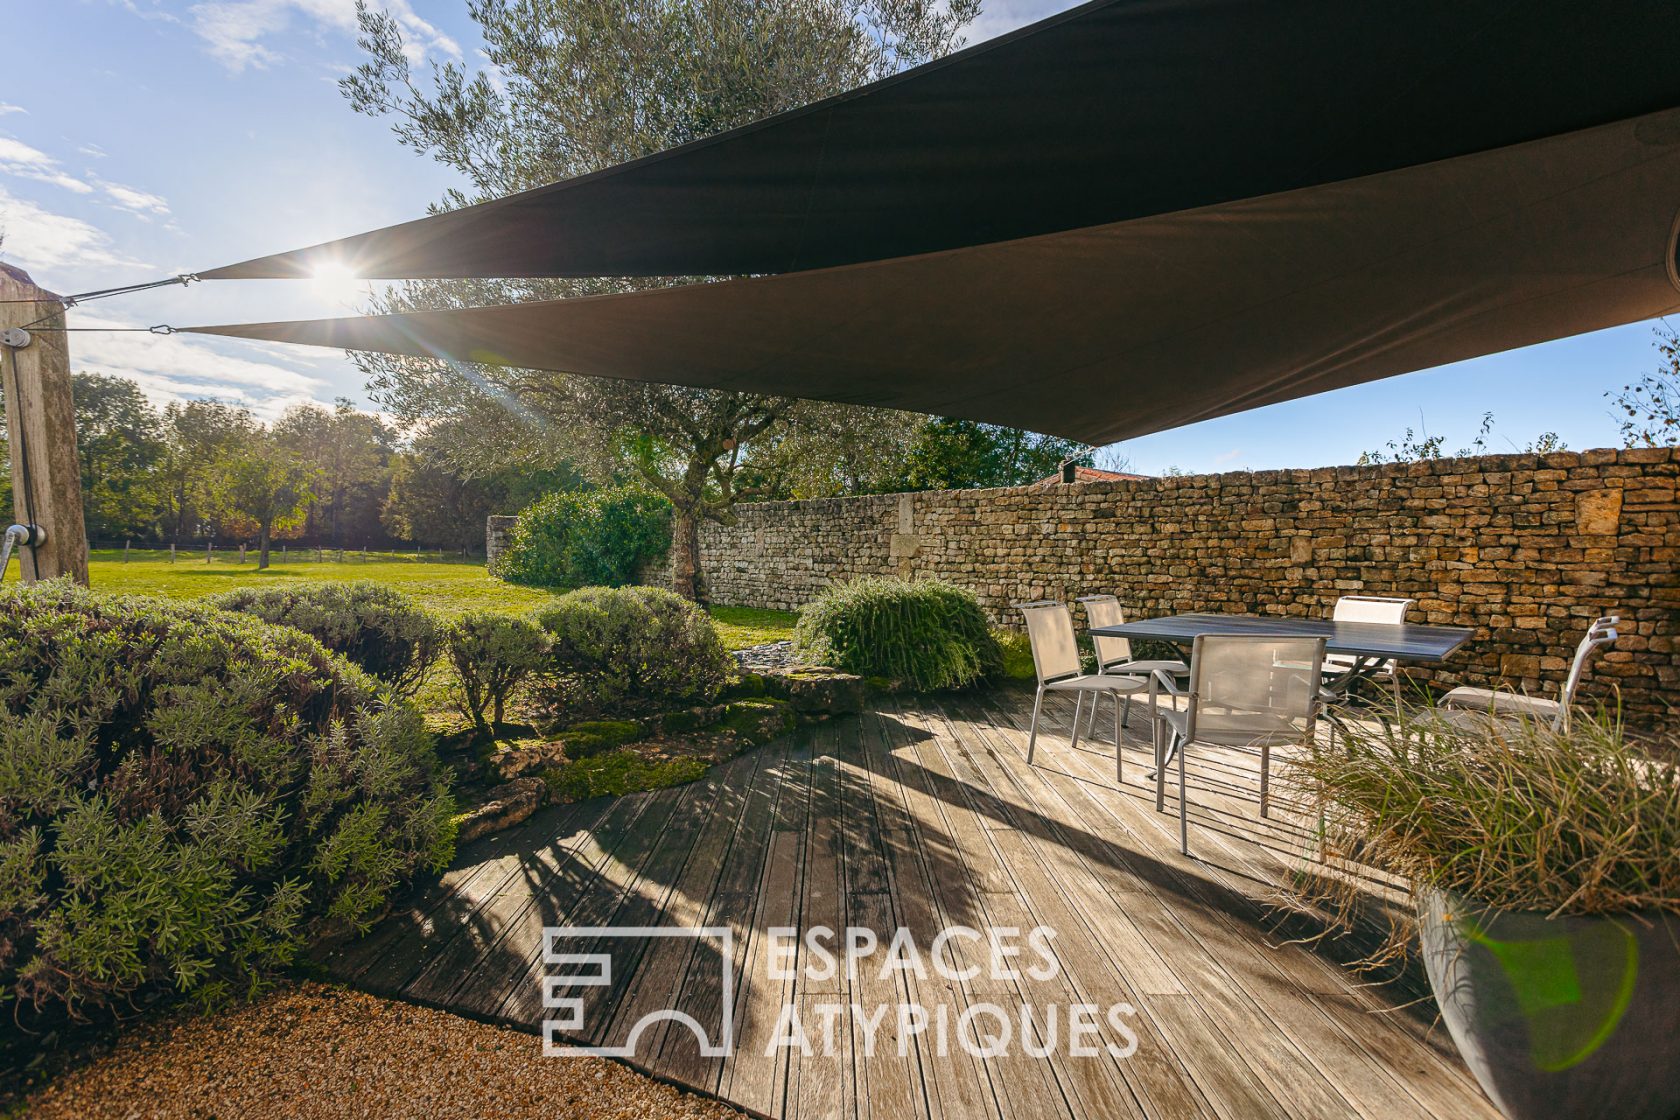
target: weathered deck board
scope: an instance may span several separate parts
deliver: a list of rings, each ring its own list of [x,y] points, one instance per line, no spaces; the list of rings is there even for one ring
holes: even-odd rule
[[[585,1024],[563,1040],[592,1045],[620,1045],[645,1013],[672,1008],[711,1028],[720,1021],[727,978],[736,1042],[728,1057],[705,1055],[687,1027],[662,1021],[643,1034],[634,1063],[777,1120],[935,1120],[1210,1116],[1478,1120],[1495,1116],[1432,1021],[1432,1004],[1396,1010],[1415,995],[1416,976],[1382,987],[1346,968],[1347,948],[1297,943],[1311,927],[1276,910],[1276,883],[1299,861],[1304,833],[1287,810],[1259,819],[1257,757],[1239,750],[1192,753],[1189,767],[1193,857],[1178,852],[1176,781],[1169,781],[1164,814],[1155,809],[1146,718],[1136,711],[1124,745],[1125,782],[1115,784],[1111,718],[1099,719],[1095,739],[1068,749],[1070,706],[1051,705],[1033,768],[1024,763],[1029,695],[1003,692],[882,704],[862,717],[824,723],[721,767],[692,786],[545,812],[519,828],[467,848],[443,880],[419,891],[368,938],[328,956],[333,974],[366,988],[541,1029],[544,926],[728,927],[731,952],[688,937],[624,946],[611,938],[568,941],[566,949],[612,951],[611,982],[582,992]],[[976,1055],[955,1044],[959,1017],[987,1003],[1031,1015],[1024,1040],[1045,1048],[1049,1006],[1130,1004],[1137,1053],[1071,1054],[1063,1020],[1059,1045],[1036,1057],[1017,1040],[1002,1054]],[[925,955],[942,928],[1051,927],[1057,975],[1043,979],[987,973],[988,948],[957,939],[945,947],[952,967],[982,966],[975,977],[878,971],[885,948],[902,928]],[[871,930],[882,947],[854,973],[806,976],[811,955],[795,943],[793,979],[771,977],[772,929]],[[814,1052],[770,1045],[785,1007],[799,1009]],[[906,1029],[897,1016],[907,1004],[944,1018],[954,1034],[940,1047],[932,1030]]]

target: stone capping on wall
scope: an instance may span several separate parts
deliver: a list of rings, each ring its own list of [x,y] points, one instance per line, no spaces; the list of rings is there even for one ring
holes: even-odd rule
[[[1474,627],[1473,639],[1441,669],[1417,675],[1447,683],[1497,684],[1555,696],[1581,632],[1600,613],[1621,614],[1621,641],[1593,667],[1584,695],[1610,701],[1618,685],[1624,708],[1638,723],[1669,715],[1680,696],[1680,506],[1675,448],[1644,448],[1470,457],[1368,467],[1334,467],[747,504],[737,507],[735,524],[702,526],[702,561],[714,603],[796,610],[832,581],[872,574],[939,577],[974,590],[996,623],[1014,626],[1013,602],[1112,591],[1131,615],[1215,611],[1324,617],[1342,594],[1406,595],[1418,599],[1413,621]],[[648,582],[663,582],[664,572],[649,570]]]

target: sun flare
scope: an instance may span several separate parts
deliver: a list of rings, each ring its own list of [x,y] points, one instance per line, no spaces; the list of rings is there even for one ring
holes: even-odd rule
[[[338,262],[331,262],[313,267],[310,282],[311,288],[315,294],[336,304],[349,305],[358,302],[365,293],[365,284],[348,265]]]

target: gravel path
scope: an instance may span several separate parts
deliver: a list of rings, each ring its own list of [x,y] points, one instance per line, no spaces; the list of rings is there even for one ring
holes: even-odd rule
[[[186,1013],[134,1029],[111,1053],[57,1079],[32,1097],[21,1114],[37,1120],[112,1118],[119,1120],[235,1120],[415,1117],[427,1120],[638,1120],[667,1117],[718,1120],[741,1115],[718,1103],[683,1093],[612,1062],[591,1058],[543,1058],[538,1037],[337,987],[308,983],[279,991],[252,1004],[207,1017]]]

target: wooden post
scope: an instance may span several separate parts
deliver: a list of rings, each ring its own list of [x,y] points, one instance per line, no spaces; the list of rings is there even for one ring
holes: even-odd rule
[[[213,563],[213,539],[207,543],[206,560],[207,565]]]
[[[21,573],[25,582],[67,575],[85,586],[88,582],[88,547],[85,533],[67,339],[63,309],[58,297],[36,286],[25,271],[0,263],[0,331],[7,332],[0,344],[0,392],[4,392],[14,499],[13,520],[42,527],[47,535],[40,544],[19,547]]]
[[[123,563],[127,563],[129,559],[129,556],[131,541],[125,539],[123,558]]]
[[[176,562],[176,556],[177,546],[175,543],[171,543],[170,548],[170,563],[173,564]]]

